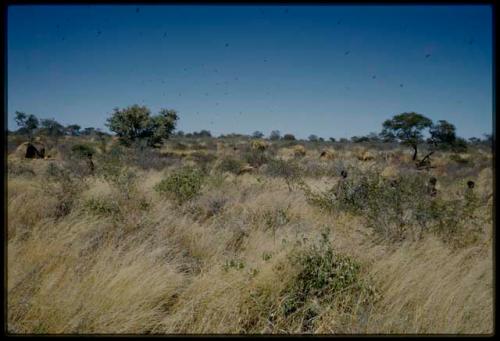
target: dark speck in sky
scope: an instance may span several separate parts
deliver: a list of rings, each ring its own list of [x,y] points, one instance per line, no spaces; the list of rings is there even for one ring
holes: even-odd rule
[[[472,38],[470,40],[469,38],[468,44],[471,45],[473,44],[475,40]]]
[[[230,45],[227,43],[226,42],[225,47],[228,47]]]
[[[400,83],[400,87],[403,87],[405,85],[401,84]]]
[[[429,58],[431,55],[432,54],[427,54],[426,53],[425,58]]]
[[[373,74],[372,79],[376,79],[376,75],[374,75]]]
[[[137,7],[135,12],[138,13],[139,13],[140,9],[138,8]]]
[[[346,50],[345,55],[347,55],[351,52],[349,51],[347,51]]]
[[[97,35],[100,35],[102,33],[99,29],[97,32]]]

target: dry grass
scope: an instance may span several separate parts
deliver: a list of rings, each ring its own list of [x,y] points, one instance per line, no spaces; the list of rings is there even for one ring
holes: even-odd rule
[[[396,333],[474,333],[487,334],[493,332],[493,292],[491,218],[491,201],[479,210],[483,225],[482,238],[459,248],[454,247],[429,232],[422,239],[394,244],[381,241],[366,227],[363,218],[346,212],[325,213],[308,203],[302,191],[289,191],[284,181],[258,173],[241,175],[210,173],[200,194],[182,206],[161,197],[153,188],[171,169],[160,171],[135,169],[137,182],[130,198],[125,198],[118,185],[96,176],[85,179],[69,213],[61,216],[56,213],[59,202],[46,189],[47,183],[55,182],[44,177],[43,160],[33,160],[30,164],[37,175],[23,174],[8,176],[8,331],[15,333]],[[346,255],[360,264],[359,278],[373,286],[377,294],[366,308],[357,297],[340,294],[330,301],[310,295],[304,309],[290,315],[282,313],[283,303],[300,270],[292,258],[315,245],[324,231],[334,251]],[[377,158],[366,163],[355,158],[362,150],[337,150],[335,158],[360,171],[376,166],[391,178],[404,168],[390,159]],[[486,168],[477,170],[474,176],[477,191],[487,198],[492,191],[492,171]],[[464,179],[444,175],[439,191],[451,197],[458,197]],[[337,184],[338,174],[304,180],[315,189]],[[88,208],[88,201],[116,202],[117,212]],[[318,159],[318,152],[306,154],[300,162]],[[315,311],[308,322],[306,308]],[[218,142],[218,151],[225,148],[223,142]],[[292,149],[277,152],[290,154]]]

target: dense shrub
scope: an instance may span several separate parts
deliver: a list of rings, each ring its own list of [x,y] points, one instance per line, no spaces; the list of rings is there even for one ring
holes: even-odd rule
[[[457,236],[463,236],[468,233],[470,237],[475,234],[474,229],[466,230],[465,225],[470,223],[470,217],[478,207],[473,196],[458,199],[448,200],[430,197],[427,188],[427,177],[420,174],[408,174],[396,180],[388,181],[381,177],[374,171],[356,176],[352,175],[347,179],[342,180],[334,187],[326,191],[314,192],[305,184],[301,184],[309,203],[329,212],[348,212],[365,217],[367,226],[371,228],[387,241],[400,241],[409,237],[420,238],[425,231],[435,231],[446,241],[456,240]]]
[[[300,181],[302,173],[300,168],[297,162],[293,160],[275,159],[271,159],[267,165],[265,169],[265,174],[272,177],[280,177],[284,179],[290,192],[292,189],[292,185]]]
[[[198,195],[202,187],[204,179],[203,174],[199,169],[192,167],[183,167],[164,179],[155,186],[156,191],[165,196],[174,200],[178,203],[181,204],[189,200]]]
[[[244,162],[239,159],[230,156],[226,156],[222,158],[217,166],[217,170],[221,171],[222,172],[227,172],[235,174],[238,174],[242,168],[244,164]]]

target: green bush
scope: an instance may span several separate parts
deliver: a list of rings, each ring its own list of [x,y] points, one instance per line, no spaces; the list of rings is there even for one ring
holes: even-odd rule
[[[204,180],[203,174],[199,169],[192,167],[185,167],[176,171],[165,179],[164,179],[155,186],[155,190],[161,194],[174,200],[181,204],[195,197],[200,193]]]
[[[227,172],[232,173],[238,175],[244,164],[241,160],[230,156],[225,156],[227,157],[223,157],[217,167],[217,171],[218,170],[222,172]]]
[[[71,147],[71,151],[74,156],[80,158],[85,158],[92,157],[95,153],[95,149],[91,146],[84,144],[76,144]]]
[[[297,271],[294,277],[281,293],[282,300],[277,313],[288,319],[302,321],[302,331],[310,331],[314,329],[314,320],[323,308],[332,307],[340,313],[356,314],[376,301],[377,294],[373,286],[361,276],[361,265],[350,257],[334,251],[326,233],[323,233],[321,241],[292,254],[290,260]]]
[[[99,215],[104,215],[104,216],[117,214],[120,210],[118,205],[116,202],[99,198],[91,198],[84,202],[84,209],[89,212]]]

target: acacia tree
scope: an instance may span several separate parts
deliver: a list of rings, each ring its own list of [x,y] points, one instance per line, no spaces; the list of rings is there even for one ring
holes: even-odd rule
[[[279,140],[281,138],[281,134],[279,130],[273,130],[272,132],[271,130],[270,137],[269,135],[270,140]]]
[[[252,135],[253,138],[255,138],[259,139],[263,137],[265,135],[262,132],[258,131],[254,131]]]
[[[80,132],[81,126],[80,126],[76,124],[74,124],[66,126],[65,131],[65,132],[71,136],[79,136],[80,134]]]
[[[52,118],[48,119],[41,119],[41,125],[40,132],[41,134],[54,139],[55,145],[59,144],[58,143],[59,138],[64,135],[65,131],[65,130],[64,126]]]
[[[423,130],[432,126],[432,120],[420,114],[413,112],[406,113],[403,113],[396,115],[391,119],[386,120],[383,124],[383,129],[380,136],[395,137],[400,142],[405,145],[412,147],[414,151],[413,160],[416,160],[418,151],[418,144],[423,143]]]
[[[39,123],[38,118],[34,115],[30,114],[30,116],[23,112],[16,111],[15,114],[15,121],[19,128],[18,132],[20,133],[24,133],[28,134],[30,142],[32,141],[33,137],[33,131],[38,128]]]
[[[107,120],[106,126],[112,131],[116,133],[123,144],[128,145],[138,140],[143,140],[150,146],[155,147],[162,144],[163,140],[169,138],[175,128],[178,117],[176,110],[161,109],[157,116],[151,116],[150,110],[145,106],[140,106],[136,104],[128,107],[124,109],[114,108],[114,113]]]
[[[452,146],[456,141],[455,126],[445,120],[439,120],[438,123],[431,126],[429,131],[431,136],[429,140],[430,143],[436,145],[434,146],[439,146],[443,147]]]

